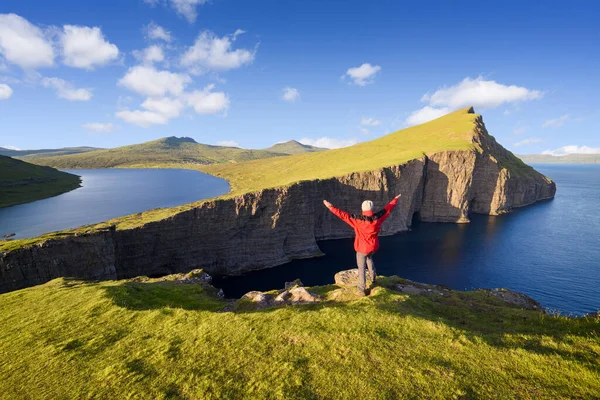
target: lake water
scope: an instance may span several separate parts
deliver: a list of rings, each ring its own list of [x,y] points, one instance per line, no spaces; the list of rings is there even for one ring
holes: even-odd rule
[[[82,187],[58,196],[38,201],[0,209],[0,236],[11,233],[16,233],[15,239],[33,237],[49,232],[78,227],[84,225],[97,223],[121,216],[137,213],[155,208],[172,207],[224,194],[229,191],[229,185],[225,180],[195,171],[179,169],[92,169],[90,170],[69,170],[65,171],[82,176]]]
[[[557,182],[557,193],[555,199],[520,209],[507,215],[496,217],[473,215],[471,224],[426,223],[415,221],[412,231],[381,238],[381,247],[375,256],[376,270],[383,275],[395,275],[421,282],[446,285],[458,290],[504,287],[527,294],[547,308],[565,313],[581,314],[600,310],[600,165],[535,165],[536,169]],[[319,285],[333,283],[333,275],[338,271],[355,267],[355,256],[352,239],[318,242],[326,256],[307,260],[297,260],[282,266],[250,273],[240,277],[217,277],[215,286],[222,287],[228,297],[238,297],[251,290],[269,290],[283,287],[284,282],[299,278],[307,285]]]

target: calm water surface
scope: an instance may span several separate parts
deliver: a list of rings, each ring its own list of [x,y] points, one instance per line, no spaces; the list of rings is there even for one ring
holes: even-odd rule
[[[481,287],[487,288],[504,287],[528,294],[548,308],[566,313],[582,314],[600,309],[600,165],[537,165],[536,169],[557,182],[557,193],[555,199],[524,208],[500,217],[474,215],[470,224],[423,223],[416,221],[411,232],[381,238],[381,248],[375,256],[376,268],[381,275],[395,275],[422,282],[447,285],[453,288],[463,290]],[[217,278],[215,284],[223,288],[227,296],[238,297],[251,290],[266,290],[283,287],[284,282],[299,278],[307,285],[321,285],[333,282],[333,276],[337,271],[354,267],[353,239],[322,241],[318,244],[326,256],[308,260],[297,260],[282,266],[250,273],[240,277]]]
[[[171,207],[221,195],[229,191],[229,185],[225,180],[195,171],[176,169],[92,169],[90,170],[69,170],[65,171],[82,176],[82,187],[55,197],[6,208],[0,208],[0,236],[10,233],[17,233],[16,239],[21,238],[34,237],[44,233],[78,227],[84,225],[102,222],[114,218],[155,208]]]

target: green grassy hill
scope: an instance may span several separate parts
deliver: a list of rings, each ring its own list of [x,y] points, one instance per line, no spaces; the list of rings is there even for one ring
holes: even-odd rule
[[[57,170],[53,168],[34,165],[23,161],[4,156],[0,156],[0,207],[5,207],[18,204],[25,203],[57,195],[74,189],[80,186],[80,180],[79,176],[66,173]]]
[[[540,154],[531,154],[529,155],[517,155],[521,160],[529,164],[546,164],[550,163],[555,164],[555,163],[562,164],[600,164],[600,154],[571,154],[563,156],[556,156]]]
[[[79,154],[68,155],[56,157],[42,157],[31,160],[37,164],[50,166],[58,168],[102,168],[125,167],[142,167],[176,163],[184,165],[240,162],[262,158],[274,157],[284,155],[263,150],[248,150],[232,147],[215,146],[200,144],[189,138],[168,137],[154,141],[140,144]]]
[[[380,278],[370,296],[296,306],[286,306],[253,311],[227,311],[227,302],[215,296],[215,290],[206,285],[177,283],[173,280],[134,280],[84,283],[60,278],[41,286],[0,295],[0,399],[38,398],[43,399],[250,399],[533,399],[600,398],[600,319],[591,317],[573,319],[514,308],[483,292],[452,292],[449,296],[404,294],[393,290],[394,278]],[[332,285],[308,289],[326,298],[338,287]]]
[[[324,151],[328,149],[302,144],[294,140],[290,141],[276,144],[264,150],[267,151],[291,155],[314,152]]]
[[[14,150],[2,148],[0,146],[0,155],[27,160],[42,157],[49,157],[88,152],[92,151],[103,150],[99,148],[89,147],[72,147],[56,149],[25,150]]]

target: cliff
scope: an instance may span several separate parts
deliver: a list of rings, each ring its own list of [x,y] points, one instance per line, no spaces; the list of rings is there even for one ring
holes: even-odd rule
[[[471,142],[467,148],[429,153],[403,163],[361,172],[354,172],[326,179],[305,180],[274,188],[268,188],[227,198],[202,203],[163,219],[127,229],[108,228],[81,234],[68,235],[6,250],[0,250],[0,293],[39,284],[58,277],[67,276],[83,279],[119,279],[145,275],[163,275],[201,268],[212,274],[240,274],[250,270],[272,267],[294,259],[320,255],[317,240],[351,237],[353,233],[351,229],[332,215],[322,204],[322,199],[328,199],[341,208],[356,209],[362,200],[369,198],[380,208],[398,193],[403,193],[398,206],[384,226],[383,235],[409,230],[414,214],[424,221],[465,223],[469,221],[469,213],[496,215],[554,196],[556,188],[553,182],[526,165],[497,143],[487,132],[480,115],[473,115]]]

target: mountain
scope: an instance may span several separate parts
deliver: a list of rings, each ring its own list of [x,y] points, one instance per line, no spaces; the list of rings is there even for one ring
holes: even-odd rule
[[[82,146],[84,147],[71,147],[56,149],[25,150],[16,150],[8,149],[0,147],[0,155],[2,155],[22,159],[31,159],[39,157],[48,157],[88,152],[92,151],[103,150],[99,148],[89,147]]]
[[[291,141],[276,144],[264,150],[272,152],[285,154],[292,155],[314,152],[324,151],[328,149],[302,144],[295,140],[289,140]]]
[[[19,160],[4,156],[0,156],[0,207],[7,207],[13,205],[29,202],[57,195],[74,189],[80,186],[80,180],[79,176],[62,172],[52,168],[35,165]]]
[[[84,153],[52,157],[41,157],[31,161],[41,165],[46,165],[58,168],[99,168],[128,167],[135,166],[140,167],[170,164],[208,164],[234,162],[240,162],[257,159],[281,156],[286,154],[275,153],[264,150],[249,150],[232,147],[217,146],[201,144],[188,137],[169,137],[140,144]]]
[[[529,164],[546,164],[550,163],[571,164],[600,164],[600,154],[571,154],[563,156],[557,156],[541,154],[530,154],[528,155],[517,155],[521,160]]]

